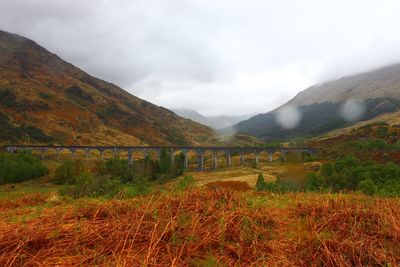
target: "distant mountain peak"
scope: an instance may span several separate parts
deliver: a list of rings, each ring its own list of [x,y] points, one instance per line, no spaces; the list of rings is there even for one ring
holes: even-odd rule
[[[243,120],[245,120],[251,117],[251,115],[233,116],[224,115],[216,116],[205,116],[194,110],[183,108],[179,109],[174,109],[173,111],[178,115],[196,122],[206,125],[215,129],[220,129],[228,127],[233,125]]]

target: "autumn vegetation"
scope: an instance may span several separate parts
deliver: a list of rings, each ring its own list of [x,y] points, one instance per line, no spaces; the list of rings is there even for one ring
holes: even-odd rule
[[[165,192],[156,192],[145,196],[132,198],[116,197],[111,200],[88,198],[71,199],[58,197],[53,194],[35,194],[11,200],[0,200],[0,265],[5,266],[79,265],[86,266],[96,265],[149,266],[225,266],[243,265],[248,266],[397,266],[400,262],[400,253],[397,245],[400,241],[398,221],[400,217],[399,200],[395,198],[374,198],[363,195],[346,194],[290,193],[284,194],[258,193],[252,190],[235,190],[232,181],[229,186],[213,186],[200,188],[188,187],[184,190],[173,189]]]
[[[50,159],[44,163],[28,153],[0,154],[1,186],[0,186],[0,266],[400,266],[400,167],[396,163],[381,162],[356,156],[365,149],[363,146],[352,146],[344,158],[341,154],[348,146],[330,145],[318,156],[288,157],[289,162],[279,161],[277,157],[273,163],[261,163],[261,167],[247,161],[247,168],[232,167],[232,172],[242,172],[245,176],[249,169],[257,175],[251,187],[247,181],[216,179],[198,184],[199,173],[184,173],[183,155],[174,155],[174,165],[167,150],[161,153],[159,161],[149,157],[135,160],[131,167],[125,158],[110,158],[104,161],[79,159],[58,161]],[[281,171],[294,165],[299,180],[294,180],[283,172],[277,172],[274,178],[267,174],[262,164]],[[370,141],[348,140],[349,142],[370,142],[371,145],[379,142],[370,136]],[[390,146],[396,145],[383,137],[380,139]]]

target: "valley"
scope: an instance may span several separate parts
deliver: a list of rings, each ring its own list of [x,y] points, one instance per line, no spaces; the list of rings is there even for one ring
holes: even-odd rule
[[[400,266],[400,66],[396,41],[389,32],[395,32],[398,18],[395,6],[370,5],[366,2],[356,8],[347,2],[336,10],[333,5],[302,2],[283,6],[278,2],[231,3],[151,1],[130,2],[96,1],[89,3],[60,1],[0,4],[0,24],[9,22],[0,33],[0,266],[10,267],[19,266],[210,266]],[[365,20],[357,18],[369,10]],[[354,27],[346,27],[354,21],[360,22]],[[346,13],[352,14],[346,25]]]

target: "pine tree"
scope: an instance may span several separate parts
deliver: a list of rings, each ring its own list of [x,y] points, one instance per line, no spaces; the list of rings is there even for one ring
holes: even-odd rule
[[[260,173],[257,180],[256,185],[255,187],[257,191],[262,191],[266,189],[266,185],[267,185],[265,181],[264,176]]]
[[[171,163],[171,155],[167,149],[163,148],[161,151],[159,163],[160,167],[160,173],[162,174],[169,175],[172,173],[173,167]]]

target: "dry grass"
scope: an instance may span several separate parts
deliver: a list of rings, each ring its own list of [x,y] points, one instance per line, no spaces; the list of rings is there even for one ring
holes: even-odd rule
[[[295,266],[398,266],[400,262],[400,201],[396,199],[381,199],[352,194],[344,195],[306,193],[275,194],[257,193],[251,190],[241,191],[245,186],[240,182],[219,182],[217,186],[195,188],[182,192],[155,193],[149,196],[122,200],[100,200],[88,199],[59,201],[55,204],[50,200],[33,195],[13,201],[16,205],[3,208],[3,214],[0,218],[0,266],[43,266],[56,265],[69,266],[73,265],[88,266],[94,265],[111,266]],[[13,216],[23,216],[30,218],[24,224],[17,222]],[[44,205],[44,209],[33,209],[32,205]],[[36,215],[29,217],[30,212]]]
[[[247,165],[230,167],[230,168],[221,167],[215,171],[197,172],[188,172],[183,175],[188,175],[193,177],[197,186],[202,186],[209,183],[221,181],[225,182],[232,181],[239,181],[246,182],[249,186],[254,188],[259,174],[263,174],[266,181],[275,181],[278,176],[285,179],[296,181],[302,181],[312,169],[309,163],[304,163],[292,162],[282,163],[278,162],[268,163],[265,161],[259,164],[258,168],[254,168]],[[175,184],[177,181],[172,181],[166,186]]]
[[[229,265],[242,264],[248,265],[262,261],[271,250],[268,244],[274,223],[270,215],[260,209],[247,209],[245,197],[233,191],[192,190],[181,194],[156,194],[149,197],[132,200],[115,200],[106,202],[90,201],[80,201],[71,206],[53,208],[48,210],[41,216],[25,225],[17,225],[3,221],[0,225],[0,265],[7,266],[30,265],[34,266],[47,265],[87,265],[162,266],[202,265],[210,255],[213,260]]]
[[[308,229],[311,234],[311,236],[303,240],[297,247],[300,256],[302,256],[304,263],[313,262],[313,265],[346,266],[398,266],[400,263],[400,223],[399,200],[375,199],[364,199],[355,197],[347,200],[341,199],[333,199],[322,201],[317,204],[299,205],[296,210],[298,215],[306,219]]]
[[[35,206],[41,204],[46,203],[49,196],[46,194],[34,193],[36,194],[30,194],[26,196],[20,198],[12,199],[4,199],[0,200],[0,211],[3,211],[9,209],[14,209],[19,207],[30,206]]]
[[[225,189],[226,190],[243,191],[247,191],[252,190],[248,183],[241,181],[216,181],[218,182],[214,182],[206,184],[205,187],[216,190],[221,190]]]

